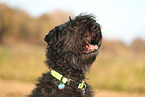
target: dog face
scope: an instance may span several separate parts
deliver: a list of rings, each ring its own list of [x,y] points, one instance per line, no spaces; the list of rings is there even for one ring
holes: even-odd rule
[[[74,26],[74,30],[73,28],[74,35],[71,36],[74,36],[73,39],[74,42],[72,43],[74,43],[72,48],[76,48],[74,49],[80,53],[85,54],[95,54],[95,53],[97,54],[100,47],[102,43],[102,39],[101,28],[99,24],[97,23],[96,22],[93,16],[85,15],[87,16],[80,16],[76,17],[75,21],[74,19],[75,24],[73,24]],[[73,23],[73,20],[72,21]]]

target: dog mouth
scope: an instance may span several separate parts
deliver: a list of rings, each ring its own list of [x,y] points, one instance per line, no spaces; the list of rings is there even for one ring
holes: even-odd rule
[[[98,49],[99,48],[98,45],[96,45],[88,44],[87,46],[86,44],[86,48],[87,50],[83,52],[87,53],[96,52]]]
[[[102,43],[101,39],[96,41],[97,40],[93,39],[89,42],[88,40],[87,43],[85,46],[85,50],[83,52],[88,54],[89,53],[93,53],[98,52],[99,49]]]

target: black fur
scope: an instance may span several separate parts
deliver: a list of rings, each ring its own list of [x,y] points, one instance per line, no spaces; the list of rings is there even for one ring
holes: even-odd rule
[[[96,21],[94,17],[90,15],[79,15],[74,19],[68,18],[71,20],[61,25],[57,26],[49,32],[46,36],[44,40],[48,43],[46,50],[46,54],[47,60],[46,58],[46,63],[50,69],[54,69],[56,71],[60,73],[65,77],[75,80],[77,82],[82,82],[85,78],[85,73],[89,68],[94,61],[98,53],[98,50],[100,48],[102,41],[101,27],[100,26]],[[37,85],[36,83],[36,87],[32,92],[32,94],[28,97],[83,97],[83,95],[82,90],[72,86],[66,85],[64,89],[58,89],[58,86],[60,82],[49,73],[44,73],[40,79],[39,77],[39,81]],[[87,87],[85,91],[85,97],[92,97],[93,95],[92,90],[91,92],[91,88],[87,83]],[[98,45],[98,49],[93,50],[88,50],[91,48],[86,48],[90,45]]]

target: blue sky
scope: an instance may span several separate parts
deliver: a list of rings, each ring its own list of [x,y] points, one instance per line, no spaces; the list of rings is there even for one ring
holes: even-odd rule
[[[121,40],[127,43],[128,44],[132,42],[132,40],[139,37],[145,40],[145,0],[0,0],[0,2],[3,2],[7,4],[11,7],[17,7],[24,10],[30,14],[31,16],[36,17],[41,15],[44,13],[48,13],[53,11],[57,9],[61,9],[61,10],[73,12],[76,15],[83,12],[92,13],[95,15],[99,23],[101,24],[102,28],[103,35],[105,39],[116,40]]]

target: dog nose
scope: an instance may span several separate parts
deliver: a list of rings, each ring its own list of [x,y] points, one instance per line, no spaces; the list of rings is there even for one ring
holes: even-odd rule
[[[92,27],[94,28],[92,29],[97,29],[97,25],[96,25]]]

